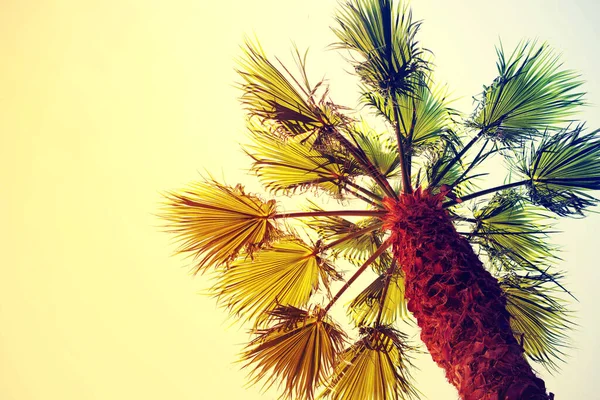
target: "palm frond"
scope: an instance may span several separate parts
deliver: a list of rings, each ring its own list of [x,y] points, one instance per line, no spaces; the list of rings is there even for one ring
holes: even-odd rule
[[[323,85],[320,83],[311,88],[306,77],[305,60],[297,51],[297,64],[303,79],[301,85],[281,63],[281,68],[284,72],[277,68],[267,57],[259,44],[246,41],[244,56],[239,62],[241,68],[238,72],[244,81],[241,85],[243,92],[241,100],[250,115],[255,115],[262,119],[276,121],[286,135],[294,135],[314,131],[324,130],[342,123],[344,118],[337,112],[338,108],[326,100],[326,89],[320,99],[316,99],[316,90]]]
[[[497,49],[498,59],[497,65],[499,75],[490,86],[484,88],[481,101],[474,117],[474,125],[483,130],[487,136],[505,143],[519,143],[546,129],[568,121],[577,106],[582,104],[583,93],[575,91],[582,83],[575,72],[561,69],[559,58],[545,43],[536,48],[536,42],[522,42],[507,60],[501,44]]]
[[[399,106],[400,127],[403,135],[410,139],[411,151],[416,153],[441,141],[456,141],[455,135],[449,128],[456,111],[448,107],[445,89],[439,87],[431,89],[425,84],[416,85],[414,94],[400,94],[395,96],[394,100]],[[374,108],[390,122],[394,123],[394,114],[392,102],[377,92],[369,91],[363,91],[361,99],[364,103]]]
[[[326,389],[320,396],[333,400],[370,400],[405,399],[418,398],[418,392],[412,384],[409,369],[412,365],[407,352],[412,348],[406,344],[406,336],[390,327],[384,326],[378,326],[373,328],[362,328],[361,333],[361,338],[342,353]]]
[[[161,215],[167,222],[167,231],[175,234],[175,238],[181,242],[177,252],[192,255],[197,262],[195,269],[196,273],[208,267],[224,265],[234,260],[238,253],[243,251],[249,254],[271,243],[282,235],[270,218],[276,214],[276,204],[274,200],[264,201],[258,197],[244,192],[243,186],[239,185],[232,187],[221,184],[213,180],[207,180],[194,183],[184,190],[165,194],[166,200]]]
[[[442,185],[454,185],[452,188],[456,194],[460,195],[465,191],[470,189],[472,176],[464,176],[465,169],[460,162],[453,163],[446,172],[446,168],[458,153],[455,142],[451,141],[439,142],[439,144],[428,149],[423,153],[424,163],[423,182],[417,182],[418,186],[429,187],[433,192],[437,192]],[[431,186],[435,181],[435,186]],[[443,173],[442,177],[439,175]]]
[[[336,358],[344,344],[346,336],[339,326],[326,317],[318,307],[312,310],[308,311],[288,306],[280,306],[269,313],[273,326],[256,331],[258,337],[253,340],[242,355],[242,359],[246,362],[245,367],[251,366],[252,384],[265,379],[265,387],[270,387],[276,383],[285,387],[283,397],[297,399],[313,400],[315,388],[324,383],[325,379],[331,372]]]
[[[396,272],[390,278],[390,282],[386,294],[385,299],[382,299],[387,278],[383,275],[379,276],[369,285],[349,304],[348,313],[357,326],[372,325],[381,311],[381,318],[380,322],[385,325],[390,325],[400,318],[407,319],[409,316],[404,295],[404,278],[401,272]]]
[[[399,167],[400,163],[396,145],[391,141],[385,138],[385,136],[377,133],[368,126],[364,120],[359,124],[355,124],[352,129],[353,133],[353,137],[357,144],[362,150],[373,166],[379,170],[380,174],[387,178],[394,177],[399,171]]]
[[[496,193],[488,203],[473,212],[476,222],[470,235],[471,241],[479,245],[487,254],[491,262],[499,269],[513,268],[515,266],[524,266],[523,260],[536,264],[554,259],[556,249],[547,243],[547,233],[551,225],[547,222],[550,217],[531,205],[526,203],[525,199],[514,188]],[[507,264],[506,259],[513,261]]]
[[[415,91],[415,85],[422,81],[414,78],[423,73],[427,66],[422,57],[423,52],[415,37],[421,23],[412,21],[412,14],[406,5],[398,4],[395,10],[391,0],[374,1],[370,0],[354,0],[347,3],[345,8],[339,11],[336,17],[339,26],[332,29],[341,42],[337,44],[338,48],[350,50],[357,53],[358,57],[353,62],[357,74],[365,85],[386,95],[397,93],[411,93]]]
[[[248,256],[241,256],[219,275],[212,291],[218,298],[220,303],[226,306],[236,315],[241,316],[248,320],[258,317],[259,322],[263,321],[266,316],[265,312],[275,309],[278,305],[300,307],[307,304],[312,294],[316,292],[320,283],[328,290],[330,279],[339,277],[332,265],[318,255],[319,249],[304,243],[295,237],[286,237],[269,248],[255,253],[252,257]]]
[[[520,163],[517,167],[519,171],[530,179],[529,192],[532,201],[561,216],[578,214],[583,216],[583,210],[598,203],[598,199],[589,194],[589,190],[600,190],[600,129],[587,134],[582,134],[584,126],[580,125],[573,129],[566,129],[554,135],[546,132],[538,146],[533,144],[528,151],[524,149]]]
[[[339,196],[347,181],[360,174],[359,166],[348,156],[344,156],[332,149],[326,153],[313,146],[316,136],[309,134],[300,134],[294,137],[283,138],[271,129],[268,124],[259,124],[254,119],[248,122],[251,144],[245,146],[245,151],[254,161],[252,168],[257,174],[261,182],[269,191],[291,194],[298,190],[314,187],[322,189],[334,195]]]
[[[565,302],[555,293],[561,289],[548,285],[552,280],[542,275],[526,275],[508,274],[498,280],[504,292],[507,302],[507,310],[511,315],[510,324],[516,339],[523,345],[526,355],[532,360],[539,363],[549,370],[558,371],[558,362],[563,361],[563,349],[568,348],[569,331],[573,329],[575,325],[570,319],[570,314],[565,307]],[[555,281],[562,279],[562,274],[555,273],[551,279]]]

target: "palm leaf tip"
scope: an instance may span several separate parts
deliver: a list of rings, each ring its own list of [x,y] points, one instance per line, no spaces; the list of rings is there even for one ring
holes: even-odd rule
[[[333,368],[336,357],[343,347],[346,337],[341,328],[327,318],[321,308],[316,307],[308,311],[289,306],[280,306],[270,312],[269,322],[273,324],[269,328],[257,330],[257,336],[248,346],[246,350],[242,355],[242,359],[245,363],[244,367],[251,367],[252,384],[264,379],[266,389],[279,381],[284,388],[283,398],[313,400],[315,388],[323,384]]]
[[[569,122],[568,118],[574,113],[577,107],[583,104],[583,93],[576,91],[582,83],[577,74],[569,70],[561,70],[559,58],[545,43],[536,48],[536,42],[524,42],[518,46],[507,60],[501,45],[497,50],[499,60],[497,64],[499,75],[490,86],[484,88],[481,101],[475,113],[473,124],[484,131],[487,136],[505,143],[520,142],[548,128],[554,129],[558,124]]]
[[[583,134],[583,124],[571,129],[566,129],[556,134],[546,133],[538,145],[532,145],[529,151],[524,149],[517,169],[530,180],[529,193],[532,201],[561,216],[582,214],[585,209],[596,204],[599,200],[588,193],[592,190],[600,190],[600,130],[596,130],[587,134]]]
[[[257,322],[262,324],[270,311],[281,305],[300,307],[306,305],[312,294],[316,292],[321,284],[329,291],[329,280],[337,278],[337,274],[332,266],[318,254],[318,250],[294,237],[288,236],[268,248],[257,252],[251,257],[243,255],[231,263],[229,267],[220,273],[217,282],[211,290],[218,298],[220,303],[226,306],[236,315],[242,315],[247,319],[258,318]]]
[[[500,285],[504,292],[507,302],[507,310],[511,316],[510,323],[515,338],[521,343],[527,356],[532,360],[542,365],[549,371],[558,371],[559,362],[564,362],[564,349],[568,347],[569,332],[576,326],[570,319],[570,314],[565,305],[565,301],[555,293],[562,289],[547,285],[561,279],[562,275],[557,273],[550,277],[543,275],[520,275],[512,273],[499,278]]]
[[[183,191],[167,193],[161,216],[167,222],[165,230],[174,234],[180,245],[177,252],[193,256],[196,261],[195,272],[204,271],[207,267],[227,264],[235,259],[240,250],[249,254],[269,244],[281,235],[271,218],[276,212],[276,204],[274,200],[264,201],[256,196],[245,193],[241,184],[234,187],[221,184],[212,180],[193,183]]]
[[[476,223],[470,235],[472,242],[478,245],[486,252],[491,263],[499,269],[511,269],[524,267],[554,260],[556,248],[546,241],[551,224],[547,222],[551,218],[539,209],[527,203],[523,195],[513,189],[509,189],[496,193],[488,203],[480,208],[475,208],[473,213]]]
[[[355,71],[364,83],[372,89],[386,95],[404,93],[414,93],[422,80],[417,78],[427,70],[427,64],[422,56],[423,52],[416,38],[416,34],[420,26],[420,22],[413,22],[411,12],[405,3],[399,2],[395,11],[392,0],[371,1],[367,0],[355,0],[347,3],[345,8],[340,10],[336,17],[338,24],[333,30],[339,39],[338,48],[350,50],[358,55],[354,62]]]
[[[339,107],[327,100],[327,91],[321,81],[312,88],[309,83],[306,72],[306,59],[297,51],[297,64],[300,70],[301,80],[297,80],[281,62],[279,67],[269,60],[259,44],[246,41],[243,57],[239,61],[239,67],[238,72],[243,81],[240,86],[243,92],[241,99],[242,103],[250,115],[257,116],[263,120],[268,120],[276,123],[283,134],[292,136],[313,131],[326,131],[333,127],[344,123],[345,119],[339,112]],[[324,89],[319,91],[320,98],[316,97],[318,88]]]
[[[419,398],[419,393],[411,382],[412,377],[409,369],[412,365],[408,352],[413,349],[406,344],[406,336],[400,332],[388,326],[377,326],[361,328],[361,338],[341,354],[338,362],[325,390],[321,394],[320,398],[327,398],[333,400],[363,400],[410,399]]]

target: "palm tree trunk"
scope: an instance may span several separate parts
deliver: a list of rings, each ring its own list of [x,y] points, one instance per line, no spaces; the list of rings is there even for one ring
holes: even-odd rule
[[[506,310],[506,301],[497,280],[486,270],[468,242],[457,233],[449,216],[442,206],[444,193],[435,195],[419,189],[412,194],[403,194],[399,200],[385,199],[384,204],[389,212],[384,221],[384,227],[390,230],[394,254],[404,271],[406,284],[405,295],[408,300],[408,308],[414,315],[421,329],[421,338],[426,345],[435,362],[445,370],[447,379],[455,386],[463,400],[533,400],[552,399],[546,392],[544,381],[536,376],[525,359],[522,346],[516,341],[509,324],[510,315]]]

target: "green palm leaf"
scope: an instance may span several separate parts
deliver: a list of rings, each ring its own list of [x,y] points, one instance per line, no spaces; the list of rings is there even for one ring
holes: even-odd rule
[[[391,280],[388,286],[385,299],[381,299],[385,289],[386,279],[385,275],[379,276],[356,297],[350,304],[348,308],[348,313],[351,317],[357,326],[372,325],[381,311],[381,318],[380,322],[385,325],[390,325],[400,318],[407,319],[409,316],[404,295],[404,278],[402,274],[398,272],[390,277]]]
[[[273,327],[256,331],[258,337],[251,342],[242,356],[243,360],[247,362],[245,366],[252,366],[252,384],[262,380],[266,380],[265,386],[269,387],[276,383],[285,386],[284,397],[298,399],[313,399],[315,388],[321,385],[332,369],[337,355],[340,351],[345,341],[345,335],[341,329],[322,313],[322,309],[316,308],[310,312],[293,307],[281,306],[270,312]]]
[[[433,145],[440,141],[456,140],[454,134],[449,128],[452,122],[451,118],[457,112],[447,106],[445,89],[439,88],[430,89],[423,83],[415,86],[415,92],[411,94],[400,94],[394,97],[399,106],[400,128],[403,135],[410,139],[413,153]],[[365,91],[362,97],[363,102],[373,107],[390,122],[394,121],[394,114],[392,102],[377,92]]]
[[[359,124],[353,126],[353,138],[359,147],[365,154],[367,158],[375,168],[377,168],[382,176],[389,178],[396,176],[399,171],[400,160],[398,156],[397,147],[394,143],[383,135],[377,133],[368,126],[364,120]],[[367,175],[364,171],[362,175]]]
[[[359,58],[354,61],[355,70],[362,82],[376,91],[386,94],[415,92],[415,85],[421,80],[413,78],[422,74],[427,65],[421,57],[423,52],[418,45],[415,36],[421,23],[413,22],[411,13],[406,5],[398,4],[395,11],[391,0],[372,1],[364,0],[356,0],[348,3],[347,7],[340,11],[336,17],[339,27],[332,29],[341,42],[336,47],[356,52]]]
[[[311,296],[319,287],[320,282],[327,288],[331,278],[337,276],[333,267],[325,260],[318,255],[318,248],[312,247],[293,237],[287,237],[269,248],[255,253],[252,257],[248,256],[240,257],[235,261],[217,277],[217,283],[213,286],[212,291],[218,298],[221,304],[225,305],[235,314],[243,317],[248,320],[258,317],[261,321],[265,316],[264,312],[275,309],[278,305],[300,307],[307,304]]]
[[[547,233],[550,226],[546,221],[549,217],[525,202],[523,197],[513,189],[496,193],[486,205],[479,209],[475,209],[473,214],[476,220],[476,224],[471,233],[471,241],[477,244],[485,250],[491,262],[499,268],[512,268],[516,266],[524,266],[546,262],[554,258],[555,248],[547,244]]]
[[[260,46],[247,41],[244,56],[240,61],[241,68],[238,72],[244,81],[241,86],[243,93],[241,100],[250,115],[254,115],[266,120],[276,121],[282,128],[285,134],[293,135],[332,127],[342,123],[343,119],[335,106],[325,100],[326,91],[322,98],[318,100],[315,99],[315,92],[322,84],[316,85],[314,89],[309,86],[305,70],[305,57],[300,57],[298,52],[297,62],[301,72],[303,82],[302,87],[282,64],[281,67],[286,74],[282,72],[268,59]]]
[[[181,242],[178,252],[192,254],[197,262],[195,269],[196,273],[208,267],[226,264],[234,260],[238,253],[242,250],[249,254],[256,250],[269,244],[280,236],[280,232],[269,218],[276,214],[276,204],[274,200],[264,201],[254,195],[246,194],[240,184],[234,187],[223,185],[215,181],[202,181],[193,184],[179,192],[167,193],[161,217],[167,221],[167,231],[175,234],[176,239]]]
[[[489,87],[484,87],[481,102],[474,118],[474,125],[483,130],[490,137],[506,143],[518,142],[550,127],[570,121],[566,118],[573,114],[576,107],[582,104],[583,94],[575,91],[581,84],[576,73],[569,70],[560,70],[559,57],[552,52],[545,43],[536,48],[536,43],[524,42],[518,46],[507,60],[501,45],[497,50],[499,60],[497,64],[499,75]]]
[[[599,130],[583,135],[583,125],[571,130],[567,129],[551,136],[547,131],[539,145],[532,145],[528,153],[524,149],[521,163],[516,167],[530,180],[529,194],[533,202],[546,208],[561,216],[577,214],[583,215],[582,211],[588,207],[596,204],[598,200],[586,192],[600,189],[600,141]]]
[[[319,396],[334,400],[372,400],[403,399],[418,398],[418,393],[410,381],[411,377],[408,368],[412,365],[406,351],[411,349],[405,344],[406,336],[390,327],[379,326],[375,328],[363,328],[361,338],[341,354],[326,390]]]
[[[516,339],[522,343],[526,354],[532,360],[539,363],[549,370],[558,370],[558,361],[563,361],[564,354],[562,350],[567,347],[568,335],[570,330],[574,328],[574,323],[569,320],[569,314],[563,305],[565,301],[555,295],[560,289],[556,287],[548,287],[547,283],[561,279],[562,275],[556,274],[550,279],[542,275],[537,276],[509,274],[499,279],[502,288],[505,294],[507,302],[507,310],[511,316],[510,323]]]
[[[429,187],[432,182],[437,182],[434,187],[430,188],[436,193],[442,185],[454,185],[452,188],[456,194],[460,195],[465,191],[471,189],[473,176],[464,176],[465,169],[461,163],[455,163],[451,165],[449,170],[445,172],[445,169],[457,154],[457,143],[452,140],[440,142],[435,146],[428,148],[423,154],[424,163],[423,167],[424,171],[423,181],[417,180],[417,186]],[[443,177],[439,176],[444,173]]]
[[[309,134],[300,134],[294,137],[283,138],[265,124],[260,124],[255,121],[250,121],[248,125],[252,144],[245,146],[245,151],[254,161],[252,168],[258,175],[263,185],[268,189],[274,192],[283,192],[289,195],[298,189],[318,187],[330,193],[338,195],[352,177],[358,174],[358,166],[348,156],[342,157],[331,151],[325,154],[313,145],[317,136]]]

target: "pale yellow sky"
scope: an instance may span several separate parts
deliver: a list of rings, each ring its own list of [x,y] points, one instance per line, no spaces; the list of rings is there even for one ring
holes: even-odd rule
[[[0,183],[0,214],[2,221],[0,297],[0,400],[65,399],[275,399],[273,392],[262,394],[257,386],[245,390],[245,373],[232,363],[247,337],[246,328],[233,324],[211,299],[196,294],[208,285],[206,279],[189,277],[187,261],[169,255],[174,250],[167,235],[158,231],[156,213],[161,191],[178,188],[197,178],[204,169],[230,183],[242,182],[256,191],[256,181],[244,173],[249,164],[236,143],[243,141],[243,120],[233,68],[244,34],[256,33],[268,53],[288,58],[291,39],[302,48],[310,45],[309,70],[317,80],[324,74],[330,79],[335,100],[353,107],[356,97],[352,79],[342,71],[350,69],[335,52],[323,50],[333,40],[329,28],[335,1],[286,2],[271,0],[233,1],[49,0],[3,0],[0,9]],[[600,127],[600,95],[598,29],[594,20],[600,12],[594,1],[429,1],[413,1],[416,18],[425,20],[420,41],[435,53],[440,79],[448,83],[462,111],[470,112],[471,98],[495,77],[495,46],[500,36],[508,49],[520,39],[539,37],[563,52],[566,66],[582,72],[592,105],[581,114],[591,127]],[[600,219],[597,215],[559,225],[565,232],[554,240],[564,248],[561,267],[569,273],[567,284],[582,302],[577,305],[580,330],[572,334],[576,348],[559,376],[541,373],[558,399],[594,398],[600,329],[594,306],[599,303],[596,246]],[[425,358],[419,361],[418,386],[431,400],[456,399],[456,395],[436,366]]]

